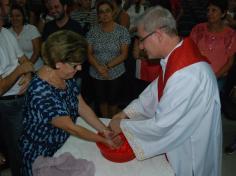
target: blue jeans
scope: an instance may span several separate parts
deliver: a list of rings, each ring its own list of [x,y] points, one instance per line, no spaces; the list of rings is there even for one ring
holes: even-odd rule
[[[22,131],[22,110],[24,101],[23,97],[11,100],[0,100],[0,133],[1,143],[3,140],[3,145],[5,145],[7,156],[6,156],[8,160],[11,171],[13,176],[19,176],[20,174],[21,162],[22,162],[18,145],[18,141]]]

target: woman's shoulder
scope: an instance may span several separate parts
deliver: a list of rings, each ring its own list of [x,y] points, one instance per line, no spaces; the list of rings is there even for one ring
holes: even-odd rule
[[[30,31],[38,31],[37,27],[31,24],[25,24],[24,27],[25,30]]]
[[[229,48],[232,48],[230,47],[234,48],[235,51],[236,45],[236,31],[230,27],[228,26],[227,26],[222,33],[222,38],[225,46]]]
[[[28,92],[30,92],[32,94],[38,94],[46,90],[49,90],[48,83],[40,78],[39,76],[35,74],[32,79],[28,88]]]
[[[123,26],[117,23],[115,23],[115,27],[117,31],[125,32],[129,33],[126,27]]]
[[[32,38],[36,38],[41,36],[41,35],[38,30],[36,26],[29,24],[25,24],[24,27],[24,34],[28,36],[29,37],[30,36]]]
[[[28,24],[24,24],[24,28],[27,29],[35,29],[36,27],[34,25],[30,24],[26,23]]]
[[[194,30],[197,31],[207,31],[207,23],[200,23],[198,24],[193,27],[193,32]]]
[[[226,25],[224,31],[223,32],[227,34],[236,35],[236,31],[232,28],[230,26]]]
[[[89,31],[88,34],[96,33],[101,30],[101,28],[100,24],[96,24],[92,26]]]

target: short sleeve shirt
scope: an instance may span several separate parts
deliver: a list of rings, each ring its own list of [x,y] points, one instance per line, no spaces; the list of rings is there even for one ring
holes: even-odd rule
[[[121,50],[121,45],[124,44],[130,45],[130,38],[128,30],[124,27],[120,25],[116,24],[114,30],[111,32],[104,32],[101,27],[100,25],[97,25],[92,28],[87,34],[87,39],[88,43],[92,46],[94,54],[96,58],[100,64],[105,65],[114,58],[120,55]],[[125,72],[125,68],[124,63],[121,63],[109,70],[109,77],[112,79],[118,78],[120,76]],[[90,68],[90,74],[93,78],[101,80],[104,79],[97,71],[92,65]]]
[[[35,26],[33,25],[27,24],[23,26],[23,30],[22,31],[19,35],[14,31],[12,27],[11,26],[10,30],[14,36],[15,36],[17,40],[19,45],[23,51],[25,55],[30,59],[33,53],[33,47],[32,40],[37,38],[41,36],[39,32]]]
[[[67,87],[65,90],[55,88],[42,79],[35,75],[32,80],[27,91],[25,99],[25,104],[23,114],[23,133],[20,140],[20,146],[24,162],[28,160],[32,162],[40,155],[45,156],[52,156],[64,143],[69,136],[69,133],[59,128],[55,127],[51,124],[52,119],[62,116],[70,116],[67,118],[71,118],[74,123],[78,114],[78,100],[79,90],[74,79],[68,80],[66,81]]]
[[[206,56],[209,60],[214,71],[216,74],[228,61],[229,57],[231,57],[236,51],[236,31],[229,27],[225,27],[225,28],[222,32],[214,33],[209,31],[207,27],[207,23],[200,23],[193,28],[190,36],[197,45],[202,55]]]
[[[16,40],[16,39],[8,29],[4,28],[3,27],[0,31],[0,46],[2,50],[2,56],[4,56],[0,58],[0,74],[2,78],[4,78],[13,72],[18,65],[18,58],[22,57],[24,54],[22,50],[20,48]],[[18,80],[3,96],[11,95],[15,95],[19,93],[20,87],[18,84],[19,78]]]
[[[55,20],[51,21],[50,21],[47,23],[46,24],[43,31],[42,36],[42,40],[45,41],[51,34],[60,30],[69,30],[77,33],[81,35],[84,35],[84,32],[80,25],[77,21],[70,19],[69,19],[67,23],[64,26],[60,27],[57,25]]]

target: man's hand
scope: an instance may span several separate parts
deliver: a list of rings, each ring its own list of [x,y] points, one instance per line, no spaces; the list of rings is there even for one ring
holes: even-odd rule
[[[31,72],[34,72],[34,68],[32,63],[29,61],[25,62],[24,62],[16,68],[19,74],[20,75]]]
[[[26,73],[28,74],[23,75],[19,83],[20,87],[21,85],[20,90],[18,94],[20,95],[24,93],[27,89],[31,80],[32,76],[31,77],[31,73]]]
[[[109,124],[109,126],[112,130],[112,132],[113,130],[115,135],[116,135],[120,133],[122,131],[120,127],[120,121],[123,119],[118,118],[116,119],[112,119]]]
[[[109,127],[113,132],[114,130],[115,135],[116,135],[121,132],[120,123],[121,120],[127,118],[126,114],[122,111],[120,112],[119,113],[114,115],[108,126],[109,126]]]
[[[127,118],[127,115],[122,111],[118,113],[113,116],[112,119],[123,119]]]

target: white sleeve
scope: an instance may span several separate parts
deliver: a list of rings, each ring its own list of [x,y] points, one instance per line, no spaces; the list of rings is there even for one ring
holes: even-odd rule
[[[170,151],[185,141],[188,137],[192,135],[193,131],[197,128],[200,122],[204,116],[202,113],[207,113],[204,111],[209,103],[208,101],[212,95],[205,93],[208,90],[204,90],[204,87],[200,87],[200,81],[195,78],[190,74],[181,74],[180,72],[174,74],[168,81],[164,90],[163,96],[156,109],[155,113],[152,118],[146,119],[145,120],[125,119],[121,121],[121,128],[128,140],[135,153],[136,157],[141,160],[147,158]],[[147,104],[153,103],[151,102],[144,102]]]
[[[150,118],[154,116],[158,102],[157,82],[157,79],[156,79],[140,94],[138,98],[134,100],[123,110],[127,116],[131,119],[133,118],[137,119],[144,118]]]
[[[28,24],[30,32],[31,38],[32,40],[36,38],[41,37],[41,36],[37,28],[33,25]]]
[[[4,74],[4,73],[5,68],[3,67],[7,64],[4,64],[4,61],[7,60],[7,59],[4,53],[2,48],[0,46],[0,76]]]

